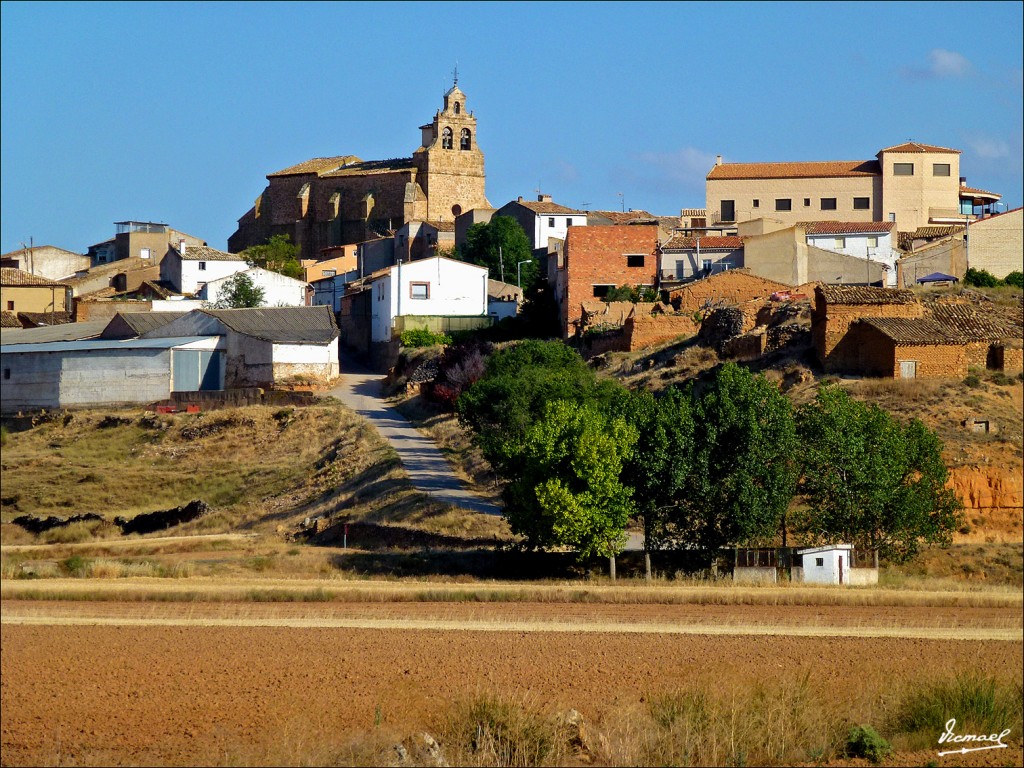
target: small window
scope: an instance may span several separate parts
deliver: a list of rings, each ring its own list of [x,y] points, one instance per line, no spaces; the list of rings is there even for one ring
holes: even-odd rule
[[[4,368],[3,371],[3,379],[8,381],[11,377],[11,369],[9,368]]]
[[[804,198],[804,199],[803,203],[804,207],[810,207],[811,203],[811,199],[809,198]]]
[[[816,567],[824,567],[824,558],[815,558],[815,563]]]
[[[615,286],[605,285],[593,285],[593,294],[594,298],[602,298],[606,297],[610,289]]]
[[[792,206],[791,199],[775,199],[775,211],[790,211]]]
[[[896,215],[893,211],[888,214],[888,218],[890,222],[895,222],[896,220]]]
[[[867,239],[867,247],[872,248],[878,248],[878,236],[868,236]]]
[[[151,249],[147,248],[142,248],[140,251],[140,258],[145,259],[151,259]]]
[[[846,245],[846,237],[836,237],[834,243],[834,247],[838,249],[843,249]]]
[[[206,269],[206,262],[204,261],[200,261],[197,263],[199,267],[197,267],[199,271],[205,271]]]
[[[462,209],[460,205],[454,204],[451,209],[454,216],[457,217],[461,215]]]
[[[837,210],[837,198],[821,198],[820,202],[821,210]]]
[[[856,210],[866,210],[870,208],[870,197],[855,197],[853,200],[853,208]]]
[[[15,306],[15,302],[9,300],[7,303],[7,311],[14,311]]]
[[[336,270],[332,269],[325,269],[322,271],[322,275],[324,278],[329,277],[333,277],[337,275]]]
[[[429,283],[425,282],[412,282],[410,285],[410,299],[429,299]]]
[[[914,163],[894,163],[893,170],[893,175],[898,176],[914,176]]]
[[[951,175],[951,166],[947,163],[935,163],[933,166],[933,176],[942,177],[947,177]]]
[[[642,254],[629,254],[627,257],[627,267],[644,267],[645,263],[645,256]]]
[[[722,200],[720,206],[720,220],[730,222],[735,220],[735,200]]]
[[[702,270],[705,272],[710,272],[712,268],[713,262],[711,259],[702,259]]]
[[[573,224],[572,218],[567,218],[566,221],[566,226],[567,228],[572,226]]]
[[[550,227],[554,227],[555,225],[555,218],[553,217],[549,217],[548,220],[548,226]]]
[[[759,199],[753,199],[752,204],[753,208],[759,208]]]

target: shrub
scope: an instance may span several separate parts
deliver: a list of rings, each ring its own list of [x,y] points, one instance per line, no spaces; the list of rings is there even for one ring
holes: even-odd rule
[[[847,754],[852,757],[864,758],[873,763],[879,763],[893,751],[890,743],[876,732],[870,725],[864,725],[851,728],[847,741]]]
[[[973,373],[971,373],[965,378],[963,383],[968,387],[973,388],[977,388],[981,386],[981,381],[979,376]]]
[[[434,333],[427,329],[411,329],[403,332],[400,337],[401,346],[406,347],[425,347],[439,345],[446,345],[452,343],[452,336],[442,333]]]
[[[562,762],[558,759],[561,746],[557,723],[529,702],[489,695],[481,695],[457,705],[449,720],[447,729],[456,748],[472,756],[471,764],[510,766],[531,766]]]
[[[964,279],[964,285],[975,287],[985,287],[987,288],[998,287],[1004,284],[1004,283],[986,270],[980,270],[973,268],[969,268],[966,273]]]
[[[994,678],[974,675],[962,675],[950,680],[939,681],[910,693],[901,703],[893,720],[894,730],[903,733],[927,732],[931,734],[939,733],[950,718],[956,718],[958,732],[996,734],[1007,728],[1019,729],[1022,717],[1022,690],[1020,684],[1000,683]]]
[[[1003,281],[1006,285],[1018,288],[1024,288],[1024,272],[1018,270],[1010,273],[1005,277]]]

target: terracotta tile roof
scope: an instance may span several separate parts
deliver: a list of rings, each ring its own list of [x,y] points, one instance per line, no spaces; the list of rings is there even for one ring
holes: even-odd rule
[[[426,221],[425,223],[440,232],[455,232],[455,226],[454,222],[432,221]]]
[[[924,144],[916,142],[907,142],[902,144],[890,147],[880,150],[878,154],[890,152],[897,153],[944,153],[961,154],[960,150]]]
[[[398,158],[393,159],[374,161],[361,161],[351,162],[343,167],[329,169],[319,173],[321,178],[331,178],[378,173],[386,173],[411,169],[415,167],[412,158]]]
[[[829,221],[799,222],[797,226],[805,228],[807,235],[848,234],[873,233],[886,233],[891,231],[896,224],[892,222],[849,222]]]
[[[725,163],[714,166],[707,176],[707,180],[750,179],[791,178],[850,177],[869,177],[881,175],[881,168],[877,160],[864,161],[777,162],[761,163]]]
[[[518,200],[512,202],[538,214],[584,214],[584,211],[569,208],[553,202]]]
[[[969,196],[972,195],[976,195],[996,198],[997,199],[1001,198],[1000,194],[976,188],[961,186],[959,188],[960,196],[963,197],[965,193]]]
[[[194,261],[236,261],[245,262],[245,259],[239,254],[234,254],[217,250],[206,246],[198,246],[190,244],[186,246],[185,253],[181,255],[176,246],[170,248],[180,255],[183,260]]]
[[[902,250],[911,250],[914,240],[930,240],[949,236],[963,232],[964,225],[943,225],[941,226],[934,226],[920,227],[914,231],[906,232],[898,232],[897,238],[898,242],[898,247]]]
[[[15,313],[6,311],[0,311],[0,327],[7,328],[21,328],[22,326]]]
[[[292,175],[319,174],[329,170],[334,170],[347,163],[359,162],[359,158],[353,155],[348,156],[342,156],[314,158],[267,175],[267,178]]]
[[[734,250],[743,247],[743,239],[737,236],[710,236],[699,238],[701,250]],[[662,251],[675,250],[696,250],[698,238],[690,236],[677,235],[662,246]]]
[[[835,305],[864,304],[874,305],[885,304],[912,304],[917,302],[915,294],[910,289],[894,289],[862,286],[822,285],[815,290],[820,293],[827,303]]]
[[[972,305],[941,303],[932,303],[927,305],[928,312],[936,322],[970,339],[996,341],[1009,338],[1020,338],[1022,331],[1020,326],[1015,327],[1005,319],[987,314]]]
[[[594,211],[588,211],[588,216],[593,215],[610,221],[614,224],[624,224],[639,220],[653,220],[657,217],[643,210],[633,210],[624,212],[620,211],[608,211],[596,210]]]
[[[14,268],[0,268],[0,285],[7,287],[40,287],[63,286],[67,284],[55,281]]]
[[[905,318],[871,317],[860,319],[859,323],[875,328],[898,344],[923,345],[963,345],[971,339],[955,330],[942,325],[931,319],[925,318]]]

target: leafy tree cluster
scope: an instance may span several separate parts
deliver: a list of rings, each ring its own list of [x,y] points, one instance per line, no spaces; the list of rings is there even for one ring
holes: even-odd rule
[[[270,236],[268,243],[249,247],[240,253],[251,267],[258,267],[272,271],[297,279],[303,279],[304,271],[298,259],[299,248],[291,242],[288,234]]]
[[[473,224],[467,232],[465,241],[460,247],[462,260],[488,268],[490,279],[511,283],[521,278],[521,287],[525,290],[533,286],[541,274],[539,262],[533,256],[529,240],[524,230],[513,217],[495,216],[489,222]]]
[[[658,300],[658,292],[652,287],[639,285],[635,286],[623,285],[608,290],[603,300],[606,302],[630,302],[634,303],[645,302],[654,302]]]
[[[1024,273],[1018,270],[1011,272],[1003,279],[999,279],[986,270],[973,268],[969,268],[966,273],[964,279],[965,286],[993,288],[994,287],[1010,286],[1018,288],[1024,288]]]
[[[252,308],[264,306],[265,301],[265,293],[263,288],[256,285],[250,276],[243,272],[238,272],[225,280],[214,306],[219,309],[244,308]]]
[[[510,527],[531,547],[570,546],[582,556],[617,554],[623,543],[622,529],[632,516],[643,520],[649,548],[683,548],[711,552],[725,545],[771,544],[791,528],[806,542],[843,540],[898,560],[913,556],[922,543],[947,543],[959,522],[959,502],[947,488],[939,440],[917,420],[904,427],[883,410],[854,401],[839,387],[823,387],[814,401],[796,411],[775,384],[734,364],[725,364],[709,384],[669,389],[659,397],[643,391],[632,393],[611,380],[600,380],[575,352],[561,343],[530,340],[498,351],[488,359],[484,373],[456,402],[461,421],[472,428],[485,455],[507,484],[503,492]],[[793,517],[788,511],[798,494],[805,509]]]

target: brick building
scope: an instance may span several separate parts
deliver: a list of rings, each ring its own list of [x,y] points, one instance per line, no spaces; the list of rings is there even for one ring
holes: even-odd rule
[[[443,108],[436,113],[431,123],[421,126],[421,145],[410,157],[364,162],[353,154],[311,159],[267,175],[268,185],[256,200],[255,205],[239,219],[237,231],[228,239],[228,251],[235,252],[266,241],[271,235],[286,234],[299,246],[301,259],[313,259],[326,247],[362,242],[399,228],[411,221],[451,223],[466,210],[490,207],[485,195],[484,155],[478,146],[475,115],[466,108],[466,97],[456,84],[444,95]]]
[[[851,364],[854,350],[856,354],[856,370],[863,375],[900,379],[929,378],[963,378],[968,373],[967,337],[960,333],[929,318],[869,317],[853,323],[842,343],[850,352],[848,358]]]
[[[739,304],[756,299],[768,299],[774,292],[787,291],[791,288],[782,283],[757,276],[741,269],[721,273],[708,278],[690,283],[669,293],[669,301],[678,312],[689,312],[704,311],[719,306]]]
[[[619,286],[656,286],[658,274],[658,240],[659,228],[655,225],[634,225],[630,226],[590,226],[569,228],[564,245],[563,256],[556,271],[555,299],[558,303],[563,337],[568,339],[573,333],[573,323],[580,319],[583,304],[605,297],[610,289]]]
[[[852,324],[864,318],[889,318],[918,319],[924,317],[925,311],[911,290],[853,286],[822,285],[815,288],[815,300],[812,315],[812,338],[818,359],[826,371],[858,370],[861,363],[857,346],[847,339],[849,329]]]

